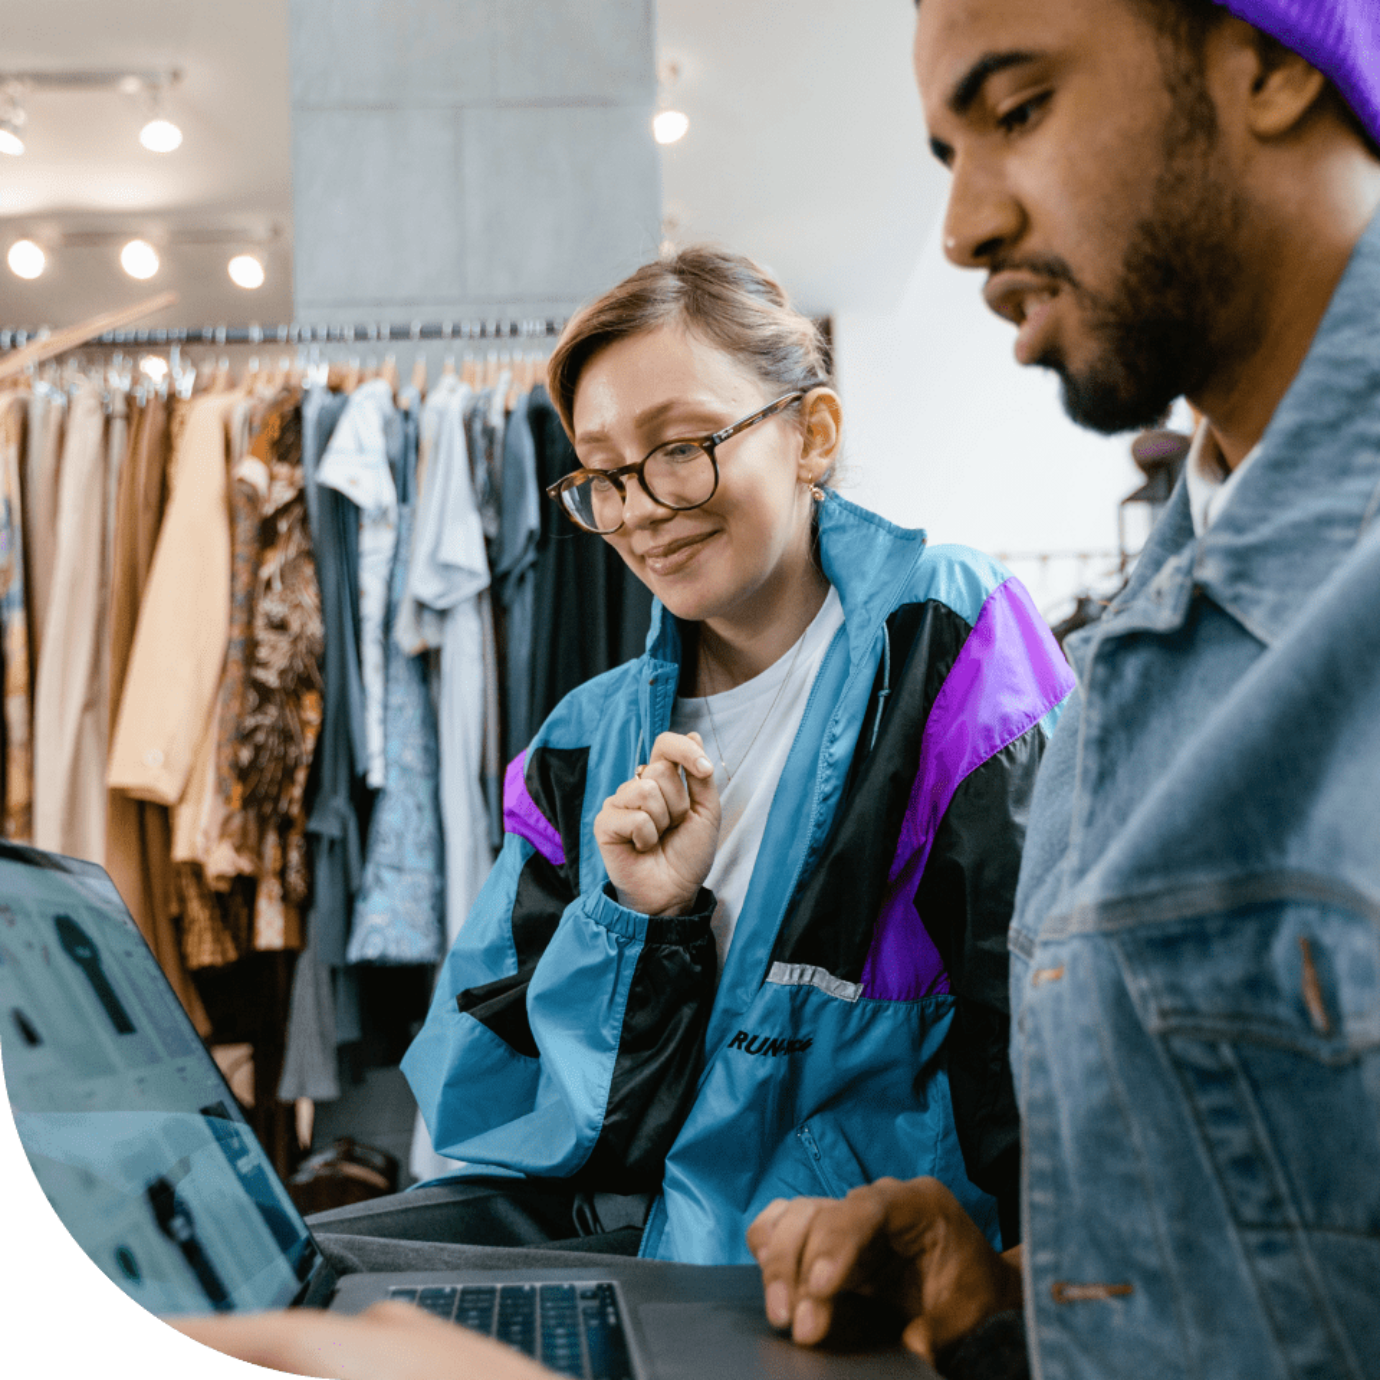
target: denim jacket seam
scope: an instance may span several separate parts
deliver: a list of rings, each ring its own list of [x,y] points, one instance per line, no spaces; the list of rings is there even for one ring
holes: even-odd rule
[[[1060,939],[1082,934],[1116,932],[1233,910],[1246,905],[1283,901],[1308,902],[1338,905],[1380,924],[1380,902],[1360,891],[1339,884],[1334,880],[1303,870],[1281,869],[1234,878],[1201,878],[1190,883],[1132,895],[1103,898],[1047,915],[1040,927],[1039,940]]]

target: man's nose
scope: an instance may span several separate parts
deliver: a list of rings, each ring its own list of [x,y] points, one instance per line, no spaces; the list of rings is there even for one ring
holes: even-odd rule
[[[991,170],[960,159],[955,165],[944,219],[944,250],[947,258],[957,266],[965,268],[986,268],[995,256],[1019,237],[1024,226],[1025,217],[1019,202],[1004,186]]]

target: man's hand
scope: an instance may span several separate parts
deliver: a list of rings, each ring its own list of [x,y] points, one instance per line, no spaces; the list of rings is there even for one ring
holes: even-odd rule
[[[290,1374],[344,1380],[512,1380],[551,1380],[552,1373],[511,1348],[437,1319],[406,1303],[377,1303],[356,1317],[307,1309],[232,1316],[187,1317],[168,1320],[173,1327],[206,1346],[240,1360]]]
[[[688,913],[709,873],[717,848],[721,807],[710,764],[698,734],[682,735],[667,732],[657,737],[649,762],[607,799],[594,822],[594,834],[620,902],[629,908],[652,916]]]
[[[816,1345],[829,1337],[840,1296],[854,1293],[880,1299],[898,1310],[905,1321],[903,1344],[933,1364],[937,1352],[969,1333],[989,1316],[1021,1304],[1021,1281],[1017,1247],[1011,1259],[997,1253],[946,1187],[932,1177],[903,1182],[887,1178],[854,1190],[841,1200],[806,1198],[769,1203],[748,1230],[747,1241],[762,1270],[768,1320],[803,1345]]]

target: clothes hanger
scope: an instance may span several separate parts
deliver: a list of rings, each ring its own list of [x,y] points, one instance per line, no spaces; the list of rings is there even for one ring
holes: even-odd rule
[[[378,372],[378,377],[384,380],[389,386],[396,400],[400,385],[399,374],[394,354],[387,354]]]

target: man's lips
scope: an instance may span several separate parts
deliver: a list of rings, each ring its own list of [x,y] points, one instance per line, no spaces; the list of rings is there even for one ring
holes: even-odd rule
[[[1052,307],[1060,291],[1060,285],[1037,275],[1009,270],[994,274],[984,287],[983,296],[989,308],[1019,328],[1015,351],[1018,360],[1022,365],[1032,363],[1040,357],[1044,338],[1048,330]]]

